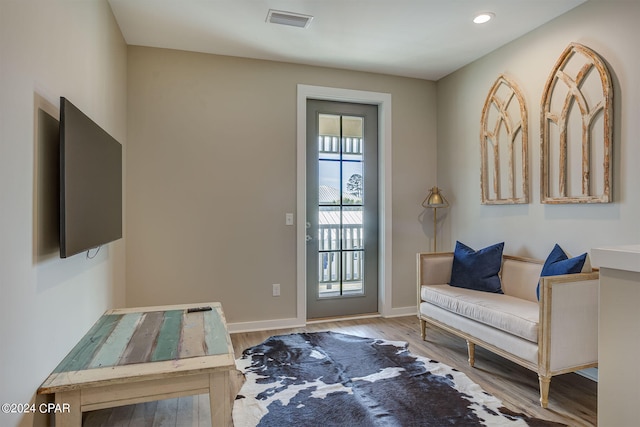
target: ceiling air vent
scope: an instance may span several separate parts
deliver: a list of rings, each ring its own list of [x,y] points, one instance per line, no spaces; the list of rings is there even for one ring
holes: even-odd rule
[[[289,12],[276,10],[269,10],[266,21],[269,23],[285,25],[302,28],[307,28],[313,18],[313,16]]]

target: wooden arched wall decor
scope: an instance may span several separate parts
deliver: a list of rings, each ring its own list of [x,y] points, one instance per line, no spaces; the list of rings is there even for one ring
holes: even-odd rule
[[[518,87],[504,75],[500,75],[489,92],[482,111],[481,126],[481,188],[482,204],[525,204],[529,202],[528,163],[528,119],[526,107],[522,94]]]
[[[613,93],[612,84],[608,68],[602,59],[590,49],[577,43],[572,43],[565,50],[556,63],[546,83],[541,104],[541,203],[557,204],[562,203],[607,203],[612,201],[611,185],[612,181],[612,147]]]

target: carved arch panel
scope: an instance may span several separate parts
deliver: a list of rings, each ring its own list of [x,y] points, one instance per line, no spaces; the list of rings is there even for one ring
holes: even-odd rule
[[[506,75],[500,75],[493,85],[489,92],[482,111],[481,126],[481,188],[482,204],[526,204],[529,200],[528,165],[528,119],[526,105],[520,89]]]
[[[607,203],[612,201],[611,190],[612,170],[611,166],[612,150],[613,90],[609,71],[605,63],[593,50],[573,42],[565,50],[556,63],[546,83],[541,104],[541,203]]]

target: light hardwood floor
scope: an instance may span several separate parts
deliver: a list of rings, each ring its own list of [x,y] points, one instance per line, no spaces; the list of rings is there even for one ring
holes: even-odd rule
[[[470,368],[467,361],[466,344],[463,340],[438,329],[427,328],[427,341],[421,341],[418,319],[414,316],[387,319],[377,318],[312,323],[303,328],[231,334],[236,357],[240,357],[244,349],[260,343],[272,335],[330,330],[360,336],[408,342],[411,353],[434,359],[459,369],[490,393],[501,399],[507,408],[530,416],[563,423],[573,426],[595,426],[597,422],[597,383],[576,374],[554,376],[551,383],[548,409],[542,409],[538,404],[539,395],[537,374],[491,353],[477,346],[475,368]],[[164,426],[189,427],[210,426],[208,395],[201,395],[90,412],[85,415],[83,425],[92,427],[143,426],[155,427]]]

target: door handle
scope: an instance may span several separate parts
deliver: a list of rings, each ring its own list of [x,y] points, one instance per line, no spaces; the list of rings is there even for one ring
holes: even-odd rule
[[[307,242],[312,240],[313,239],[312,236],[311,236],[307,234],[306,236],[306,240]]]

